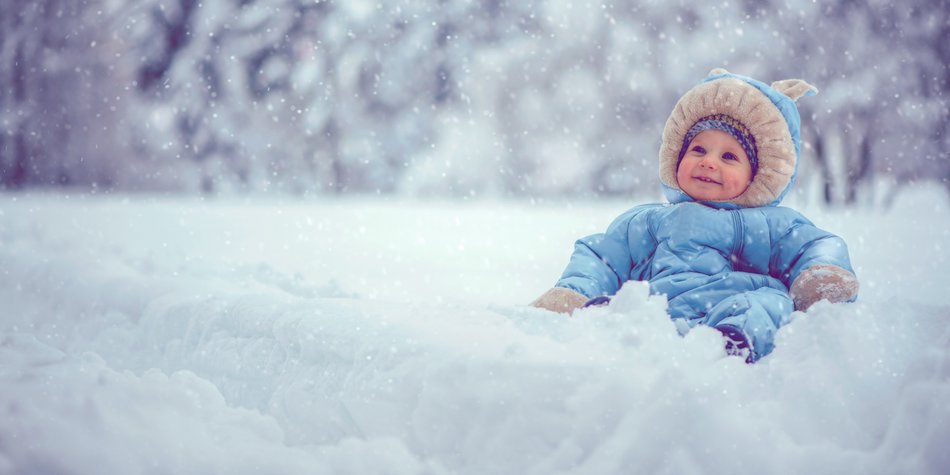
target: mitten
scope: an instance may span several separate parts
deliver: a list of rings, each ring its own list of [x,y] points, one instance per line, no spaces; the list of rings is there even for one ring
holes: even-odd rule
[[[854,274],[842,268],[832,265],[815,265],[804,270],[795,280],[789,290],[796,310],[805,311],[812,305],[822,299],[826,299],[833,303],[855,300],[859,288],[859,284]]]
[[[570,313],[574,310],[582,306],[588,301],[587,297],[577,292],[570,289],[560,287],[556,287],[547,291],[529,305],[561,313]]]

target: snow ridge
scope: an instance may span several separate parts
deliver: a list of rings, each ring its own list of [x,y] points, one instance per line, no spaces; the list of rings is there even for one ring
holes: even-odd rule
[[[586,308],[569,317],[523,306],[368,299],[337,283],[348,275],[327,273],[322,283],[301,272],[282,270],[279,259],[229,261],[186,242],[172,252],[154,251],[160,238],[136,240],[121,234],[69,233],[67,222],[45,219],[42,227],[24,208],[8,207],[0,238],[0,473],[433,473],[627,473],[733,473],[737,465],[763,473],[942,473],[950,464],[944,448],[950,436],[950,306],[896,298],[837,305],[821,302],[779,331],[775,352],[754,366],[724,354],[719,333],[700,326],[681,338],[666,314],[666,301],[639,282],[628,283],[607,307]],[[52,203],[46,211],[59,212],[63,205]],[[159,206],[153,214],[174,213]]]

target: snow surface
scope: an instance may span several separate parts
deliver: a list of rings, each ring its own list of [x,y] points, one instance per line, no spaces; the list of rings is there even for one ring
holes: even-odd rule
[[[627,284],[609,308],[586,309],[569,317],[523,306],[555,282],[577,237],[603,230],[612,218],[636,202],[575,203],[432,202],[355,199],[304,201],[0,194],[0,474],[195,473],[439,474],[444,473],[948,473],[950,466],[950,279],[947,275],[950,209],[943,191],[921,188],[905,192],[888,211],[802,209],[815,223],[846,238],[863,288],[858,303],[818,304],[779,332],[776,351],[754,366],[723,355],[719,335],[700,327],[681,339],[665,313],[665,301],[638,283]]]

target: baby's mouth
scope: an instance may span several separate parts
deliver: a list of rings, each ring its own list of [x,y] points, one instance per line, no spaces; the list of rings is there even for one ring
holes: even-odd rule
[[[693,178],[700,181],[701,181],[705,183],[718,184],[722,184],[710,178],[702,176],[697,176]]]

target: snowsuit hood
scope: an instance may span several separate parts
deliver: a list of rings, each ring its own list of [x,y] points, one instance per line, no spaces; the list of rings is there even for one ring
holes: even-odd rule
[[[718,68],[711,71],[708,77],[681,97],[675,106],[664,127],[659,155],[659,173],[664,194],[671,203],[696,201],[677,186],[676,174],[685,135],[695,123],[712,115],[725,114],[742,122],[753,136],[758,152],[758,171],[747,189],[732,200],[702,203],[716,208],[731,209],[778,205],[790,189],[796,175],[800,152],[800,116],[795,102],[799,97],[817,94],[815,87],[800,79],[790,79],[774,82],[770,85],[751,78],[730,73],[724,69]]]

